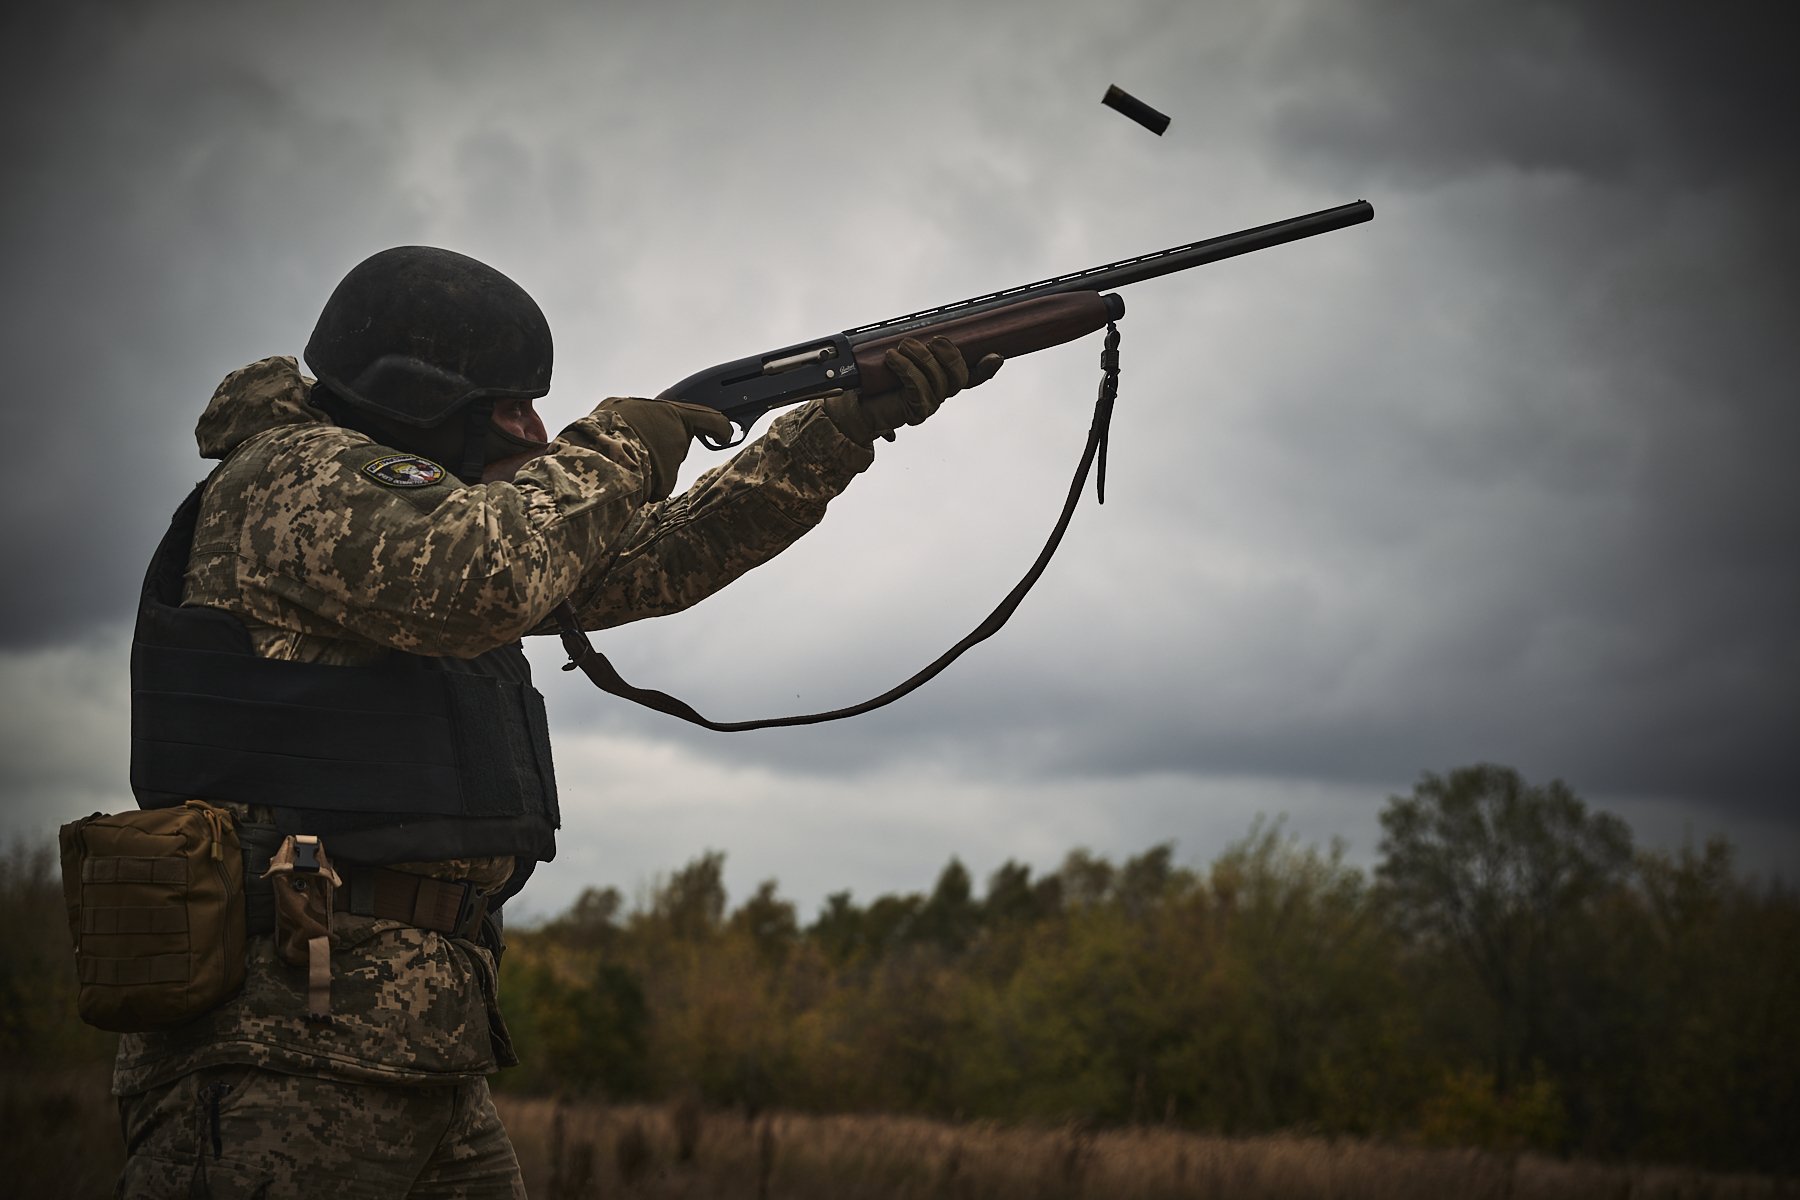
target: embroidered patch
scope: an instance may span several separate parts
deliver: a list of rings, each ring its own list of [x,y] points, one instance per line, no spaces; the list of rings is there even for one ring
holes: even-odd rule
[[[383,485],[399,488],[414,488],[430,486],[443,481],[447,475],[446,469],[434,462],[418,456],[401,454],[381,456],[362,467],[361,471]]]

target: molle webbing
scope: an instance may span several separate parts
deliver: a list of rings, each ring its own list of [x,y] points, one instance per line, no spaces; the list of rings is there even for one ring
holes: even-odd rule
[[[517,643],[467,661],[392,653],[377,664],[352,667],[262,659],[255,654],[244,626],[228,612],[179,604],[204,485],[200,485],[178,510],[146,575],[132,652],[132,784],[141,806],[154,809],[195,797],[273,807],[287,831],[338,835],[350,856],[368,863],[416,859],[433,848],[452,858],[501,853],[548,859],[559,820],[546,712]]]
[[[80,875],[84,895],[107,895],[93,890],[99,885],[146,885],[152,892],[134,891],[141,898],[154,897],[158,903],[131,905],[84,903],[80,913],[78,944],[89,950],[78,958],[78,980],[81,984],[120,987],[187,982],[192,966],[188,950],[144,957],[110,957],[100,952],[115,938],[160,939],[170,945],[187,945],[189,928],[187,907],[166,900],[184,891],[188,882],[188,861],[180,857],[125,857],[82,861]]]
[[[197,801],[154,811],[95,815],[63,826],[59,832],[64,898],[75,954],[78,1011],[89,1024],[111,1031],[143,1031],[183,1024],[236,993],[244,978],[245,892],[240,846],[230,814]]]
[[[145,958],[81,958],[78,963],[78,982],[83,985],[114,988],[141,987],[147,985],[187,983],[191,976],[190,956],[183,952]]]
[[[132,654],[132,783],[141,792],[329,810],[486,817],[538,814],[554,807],[554,794],[546,795],[550,764],[543,702],[529,686],[488,676],[424,669],[406,659],[366,669],[287,662],[148,641],[158,631],[146,620]]]

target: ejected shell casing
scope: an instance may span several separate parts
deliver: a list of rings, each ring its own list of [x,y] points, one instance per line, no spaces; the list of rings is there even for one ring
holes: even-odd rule
[[[1103,98],[1104,104],[1124,114],[1159,136],[1163,134],[1171,122],[1168,116],[1152,108],[1115,85],[1110,84]]]

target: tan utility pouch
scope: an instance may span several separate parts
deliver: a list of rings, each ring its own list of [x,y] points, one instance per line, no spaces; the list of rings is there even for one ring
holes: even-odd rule
[[[308,968],[308,1014],[321,1019],[329,1014],[331,926],[335,889],[343,882],[333,868],[317,836],[293,835],[285,839],[262,876],[270,881],[274,892],[276,946],[281,958],[289,964]]]
[[[204,1013],[238,993],[245,979],[245,903],[243,862],[232,814],[195,799],[181,806],[90,817],[60,829],[63,887],[77,964],[79,1014],[87,1023],[112,1032],[140,1032],[179,1025]]]

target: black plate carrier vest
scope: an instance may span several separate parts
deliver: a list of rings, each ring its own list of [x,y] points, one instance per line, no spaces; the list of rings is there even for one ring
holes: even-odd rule
[[[365,865],[511,854],[522,859],[513,884],[521,883],[535,861],[549,861],[560,822],[543,698],[530,683],[529,664],[518,642],[467,660],[392,653],[370,666],[342,666],[263,659],[255,654],[243,623],[224,610],[179,606],[204,483],[179,508],[150,565],[142,591],[131,657],[131,783],[141,808],[165,807],[193,798],[269,805],[282,832],[317,834],[326,840],[334,857]]]

